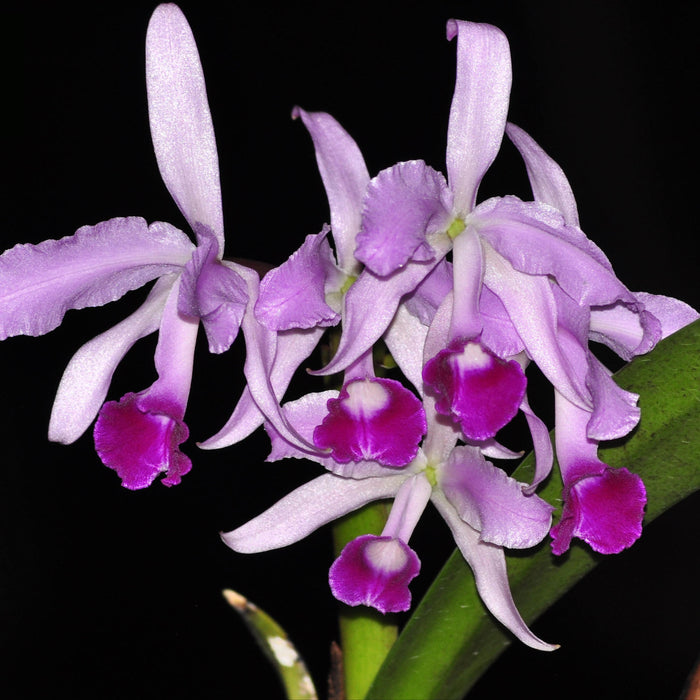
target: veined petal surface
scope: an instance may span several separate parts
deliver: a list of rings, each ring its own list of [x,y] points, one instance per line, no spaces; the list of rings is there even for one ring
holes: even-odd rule
[[[476,447],[455,447],[443,471],[440,482],[446,497],[465,522],[478,531],[483,541],[510,548],[527,548],[536,545],[547,535],[551,524],[552,507],[537,496],[523,494],[523,485],[484,459]]]
[[[516,270],[532,275],[552,275],[565,292],[580,304],[589,306],[611,304],[619,300],[634,302],[634,296],[617,278],[611,268],[600,259],[598,248],[577,229],[566,225],[561,214],[551,206],[534,202],[523,202],[516,197],[509,196],[501,198],[494,198],[480,204],[473,214],[474,224],[481,234],[498,253],[508,260]]]
[[[67,310],[104,305],[162,275],[179,271],[189,258],[194,247],[185,234],[169,224],[160,222],[149,225],[140,217],[110,219],[93,226],[83,226],[73,235],[57,240],[48,240],[36,245],[20,244],[5,252],[0,258],[0,339],[21,334],[35,336],[44,334],[59,326]]]
[[[259,296],[255,306],[255,315],[260,322],[271,330],[288,330],[292,328],[310,328],[316,326],[324,327],[334,325],[340,320],[340,315],[326,303],[327,280],[331,278],[340,287],[340,273],[336,269],[332,251],[327,239],[329,229],[325,228],[321,233],[307,236],[301,247],[296,251],[281,265],[267,273],[260,283]]]
[[[479,24],[451,19],[447,24],[447,37],[449,41],[457,35],[457,75],[449,119],[446,156],[449,185],[454,194],[454,205],[456,214],[464,216],[474,207],[480,182],[499,151],[505,128],[512,77],[509,45],[505,35],[496,27],[486,24]]]
[[[362,202],[370,178],[364,160],[357,144],[339,123],[327,113],[319,112],[307,112],[296,106],[292,114],[293,118],[300,117],[310,134],[314,144],[317,162],[329,202],[331,226],[336,247],[339,267],[347,274],[358,274],[359,268],[354,256],[356,235],[360,229]]]
[[[199,238],[199,228],[203,225],[217,236],[219,257],[224,254],[224,233],[217,149],[200,58],[192,32],[181,10],[174,4],[161,4],[155,10],[149,23],[146,39],[146,77],[149,117],[153,144],[161,176],[177,205]]]
[[[452,196],[443,175],[429,167],[422,161],[406,161],[384,170],[370,182],[365,199],[361,229],[358,235],[355,256],[377,275],[385,276],[404,266],[410,260],[423,261],[432,259],[435,255],[426,241],[426,234],[446,229],[450,222],[452,203]]]
[[[297,488],[259,516],[232,531],[222,534],[223,541],[235,551],[245,553],[261,552],[286,546],[302,539],[320,527],[373,501],[393,497],[405,480],[405,475],[366,479],[349,479],[330,474],[325,474]]]

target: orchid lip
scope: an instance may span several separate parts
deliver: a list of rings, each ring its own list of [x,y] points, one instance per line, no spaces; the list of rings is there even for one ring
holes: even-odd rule
[[[441,414],[452,418],[461,428],[465,436],[470,440],[481,441],[491,438],[515,416],[524,397],[527,380],[521,366],[514,360],[503,360],[484,348],[480,343],[458,337],[425,364],[423,378],[427,392],[436,397],[436,410]]]
[[[410,463],[416,456],[419,444],[427,428],[426,418],[420,401],[396,380],[368,378],[352,380],[346,383],[337,398],[329,399],[327,415],[314,431],[314,444],[318,449],[329,450],[336,461],[343,463],[372,460],[389,467],[402,467]]]
[[[94,431],[96,451],[105,465],[115,470],[122,480],[123,487],[133,490],[148,487],[158,475],[164,475],[162,481],[166,486],[176,485],[191,468],[189,457],[180,452],[178,445],[188,438],[189,432],[185,423],[176,417],[179,412],[177,408],[153,399],[146,394],[128,393],[119,402],[109,401],[101,409]]]
[[[364,605],[371,606],[383,613],[406,611],[410,608],[411,594],[407,586],[420,570],[420,562],[414,551],[400,539],[388,536],[363,535],[350,542],[343,550],[330,569],[329,580],[333,595],[339,600],[351,606]]]

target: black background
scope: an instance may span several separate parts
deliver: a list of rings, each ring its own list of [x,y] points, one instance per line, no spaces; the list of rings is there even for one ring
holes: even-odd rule
[[[226,2],[181,2],[200,48],[219,148],[228,254],[280,263],[329,217],[308,134],[289,118],[292,105],[331,112],[358,141],[372,174],[402,159],[421,158],[442,171],[448,114],[454,81],[455,46],[443,38],[448,17],[496,23],[510,38],[515,76],[509,118],[530,132],[564,168],[576,193],[583,229],[604,249],[629,288],[678,296],[698,307],[697,176],[697,41],[688,3],[516,2],[255,3],[241,10]],[[70,356],[81,344],[128,314],[145,294],[140,290],[105,308],[69,313],[63,325],[44,339],[12,338],[0,347],[2,373],[0,498],[0,691],[4,697],[189,698],[282,697],[277,682],[242,625],[221,598],[221,588],[234,587],[266,609],[289,631],[323,688],[330,640],[337,637],[326,577],[332,555],[328,528],[285,550],[252,556],[234,554],[221,544],[217,532],[235,527],[319,472],[309,463],[264,464],[266,437],[260,433],[242,445],[211,453],[186,444],[195,466],[179,487],[128,492],[95,455],[89,433],[69,447],[47,443],[46,430],[55,387]],[[22,12],[3,11],[3,167],[6,179],[0,233],[2,247],[69,235],[80,226],[127,214],[187,227],[160,180],[150,142],[143,71],[144,38],[153,3],[67,3],[35,3]],[[697,495],[657,520],[631,550],[608,560],[534,625],[535,633],[564,647],[551,655],[513,645],[472,692],[471,698],[677,698],[698,652]],[[221,358],[199,353],[187,418],[193,440],[205,439],[226,420],[242,387],[242,343]],[[423,574],[412,585],[417,598],[452,548],[446,527],[429,511],[417,529],[414,544],[423,562]],[[110,398],[148,386],[153,379],[152,338],[132,349],[115,376]],[[482,186],[481,197],[509,193],[529,197],[523,168],[508,144]]]

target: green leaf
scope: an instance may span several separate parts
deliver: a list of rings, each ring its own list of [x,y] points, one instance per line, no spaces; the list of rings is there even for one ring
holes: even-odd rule
[[[643,476],[648,496],[645,525],[700,487],[700,320],[659,343],[652,353],[637,358],[617,373],[616,380],[623,388],[639,393],[642,418],[634,433],[624,440],[600,450],[601,459],[612,466],[629,468]],[[514,638],[493,619],[480,602],[470,570],[459,553],[455,550],[407,624],[366,696],[368,700],[446,700],[462,698],[480,676]],[[604,557],[593,553],[587,546],[577,541],[565,556],[556,559],[551,553],[547,541],[534,550],[508,555],[509,578],[515,600],[523,617],[529,624],[554,603]],[[553,475],[538,494],[555,504],[562,494],[560,477]],[[528,481],[535,462],[530,454],[514,473],[521,481]]]
[[[275,669],[284,687],[288,700],[317,700],[318,696],[305,664],[285,632],[274,619],[243,596],[232,590],[226,589],[222,591],[226,600],[241,617],[253,635],[256,642]]]

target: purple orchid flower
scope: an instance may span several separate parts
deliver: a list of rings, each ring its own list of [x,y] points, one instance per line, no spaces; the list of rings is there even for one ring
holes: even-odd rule
[[[206,449],[225,447],[240,441],[269,419],[278,430],[283,430],[299,447],[314,450],[314,444],[304,442],[288,423],[276,404],[282,399],[294,373],[317,345],[326,329],[338,324],[343,316],[346,295],[362,272],[362,266],[354,257],[355,238],[360,228],[363,197],[370,179],[363,157],[356,143],[334,118],[323,112],[307,112],[296,106],[291,114],[293,118],[301,118],[313,141],[318,165],[329,203],[331,224],[317,234],[307,236],[300,248],[281,265],[267,273],[261,282],[255,308],[255,321],[261,341],[268,349],[257,372],[249,374],[255,381],[249,383],[226,424],[213,436],[199,445]],[[255,383],[268,386],[264,403],[254,394]],[[332,230],[335,255],[327,239]]]
[[[268,462],[290,457],[313,459],[330,472],[296,489],[258,517],[222,536],[225,543],[237,552],[250,553],[264,551],[294,543],[328,523],[375,500],[394,498],[393,507],[381,536],[363,535],[348,544],[331,568],[328,580],[336,598],[351,605],[368,604],[385,613],[408,610],[412,598],[407,584],[419,573],[420,561],[408,543],[424,509],[431,500],[449,526],[457,544],[474,573],[480,595],[491,612],[521,640],[536,649],[549,650],[555,648],[536,637],[521,619],[509,590],[503,548],[526,548],[536,545],[549,531],[552,507],[485,459],[478,446],[458,446],[459,433],[455,426],[439,418],[432,397],[425,397],[422,402],[428,433],[412,459],[403,466],[382,463],[377,459],[337,460],[333,454],[312,454],[299,449],[281,436],[270,423],[265,424],[273,446]],[[404,435],[367,422],[364,411],[347,410],[340,421],[327,423],[335,402],[343,399],[343,393],[331,391],[308,395],[283,405],[284,413],[301,435],[310,438],[325,424],[330,441],[345,442],[348,434],[358,443],[383,444],[382,453],[406,450]],[[434,328],[425,338],[425,354],[434,352],[441,336]],[[387,395],[381,395],[378,408],[394,407]],[[371,389],[372,402],[377,397]]]
[[[197,246],[171,224],[157,222],[149,225],[139,217],[119,218],[79,229],[74,235],[33,245],[18,245],[0,257],[0,332],[2,338],[19,334],[39,336],[59,326],[67,310],[103,305],[152,280],[158,279],[145,302],[128,318],[82,347],[71,360],[60,383],[50,420],[49,439],[71,444],[85,431],[100,410],[95,429],[95,444],[102,462],[117,471],[125,487],[135,489],[148,486],[161,473],[165,485],[177,484],[192,465],[178,447],[189,435],[183,420],[190,388],[195,341],[199,323],[203,322],[211,352],[224,352],[235,339],[251,297],[255,298],[257,275],[246,268],[223,260],[224,238],[217,151],[200,59],[189,25],[177,6],[170,4],[157,6],[149,23],[146,42],[146,73],[150,126],[155,153],[163,181],[196,235]],[[155,361],[158,378],[149,388],[103,404],[115,368],[135,341],[159,329]]]
[[[557,319],[556,286],[578,304],[590,308],[638,305],[639,300],[618,281],[604,255],[571,221],[545,201],[524,202],[514,197],[495,198],[475,205],[479,183],[499,150],[505,128],[511,77],[508,41],[495,27],[451,20],[448,24],[448,38],[458,37],[457,81],[450,115],[446,158],[449,182],[421,161],[409,161],[380,172],[369,184],[356,255],[384,286],[382,301],[386,313],[365,321],[363,305],[347,306],[347,332],[333,360],[322,371],[327,374],[344,368],[366,350],[366,344],[381,336],[394,316],[402,297],[437,271],[450,248],[453,254],[453,296],[451,317],[444,343],[426,363],[421,376],[427,392],[437,398],[437,410],[456,422],[469,442],[491,439],[525,404],[526,381],[523,368],[512,348],[512,337],[518,337],[529,359],[535,361],[560,392],[582,408],[592,409],[593,397],[575,367],[582,354],[570,356],[562,345]],[[515,333],[489,337],[486,308],[499,305]],[[537,482],[546,476],[546,470],[539,470]],[[360,292],[359,279],[353,290]]]
[[[611,304],[586,306],[576,302],[553,285],[556,308],[557,331],[562,347],[569,356],[578,359],[570,364],[572,384],[588,391],[589,402],[571,400],[555,384],[556,438],[557,455],[563,481],[563,510],[560,520],[552,529],[552,551],[559,555],[568,550],[572,537],[579,537],[600,553],[616,553],[630,546],[640,536],[646,501],[646,492],[641,478],[625,468],[613,469],[599,460],[597,453],[599,441],[625,437],[637,424],[641,415],[637,404],[638,396],[617,386],[607,369],[588,348],[588,340],[605,343],[626,361],[651,350],[659,340],[697,319],[700,315],[685,303],[669,297],[640,293],[631,294]],[[563,171],[527,133],[510,123],[506,132],[523,156],[535,199],[560,211],[570,226],[578,228],[579,218],[574,195]],[[601,252],[591,249],[605,265],[609,264]]]

